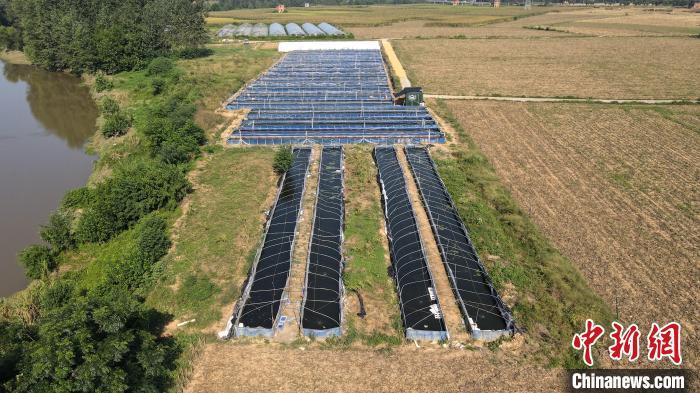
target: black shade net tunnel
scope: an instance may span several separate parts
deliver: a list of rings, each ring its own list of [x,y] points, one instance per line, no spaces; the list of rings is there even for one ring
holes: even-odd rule
[[[514,325],[511,312],[503,302],[494,288],[491,280],[478,256],[465,226],[458,213],[453,201],[440,177],[427,149],[420,146],[407,146],[405,150],[406,156],[426,211],[457,301],[460,306],[465,322],[474,338],[492,340],[514,331]]]
[[[313,144],[334,145],[356,143],[444,143],[445,137],[437,124],[424,106],[396,106],[380,50],[372,50],[302,50],[289,52],[276,64],[232,98],[225,108],[231,110],[250,109],[245,119],[226,141],[230,144]]]
[[[293,150],[293,163],[282,179],[274,207],[271,212],[262,244],[258,252],[242,297],[234,313],[233,327],[236,336],[272,336],[283,296],[288,283],[292,259],[297,223],[310,162],[311,148],[298,148]]]
[[[341,335],[343,286],[341,277],[343,268],[342,248],[344,221],[344,200],[343,149],[339,146],[324,146],[321,153],[315,209],[315,213],[308,257],[302,309],[302,329],[305,336],[324,337]]]
[[[408,339],[423,340],[443,340],[449,338],[443,318],[433,280],[425,255],[417,224],[406,188],[404,177],[394,147],[375,147],[374,154],[378,170],[379,181],[381,185],[393,273],[396,282],[402,317]]]

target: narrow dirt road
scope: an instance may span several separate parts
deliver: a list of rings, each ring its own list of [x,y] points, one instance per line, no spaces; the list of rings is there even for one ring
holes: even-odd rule
[[[280,311],[282,315],[287,317],[287,322],[283,330],[276,333],[273,341],[284,342],[290,342],[301,336],[300,325],[300,314],[303,297],[302,289],[305,283],[306,263],[309,250],[309,243],[313,221],[318,182],[319,162],[321,147],[317,145],[312,147],[310,168],[306,182],[305,191],[302,197],[302,211],[298,222],[289,281],[286,293],[289,298],[289,302],[283,305]]]
[[[421,239],[425,249],[426,258],[431,271],[444,319],[451,341],[466,341],[468,337],[461,314],[453,293],[447,273],[442,262],[438,247],[432,232],[429,219],[421,200],[420,195],[403,150],[403,146],[397,146],[396,150],[399,163],[406,181],[407,190],[416,219]]]
[[[381,39],[382,45],[387,56],[388,60],[395,75],[399,78],[402,88],[411,87],[411,83],[407,76],[406,72],[398,58],[393,48],[393,47],[388,39]]]
[[[628,103],[647,104],[670,104],[679,102],[679,100],[665,99],[612,99],[590,98],[571,98],[549,97],[515,97],[493,96],[458,95],[425,94],[424,97],[429,98],[451,100],[488,100],[497,101],[520,102],[561,102],[584,103],[605,103],[612,104],[617,103],[624,104]],[[684,102],[696,103],[700,103],[700,100],[687,100]]]

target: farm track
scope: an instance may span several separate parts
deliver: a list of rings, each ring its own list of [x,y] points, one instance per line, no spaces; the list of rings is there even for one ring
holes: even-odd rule
[[[679,118],[640,108],[631,109],[567,104],[501,103],[487,101],[473,102],[467,106],[457,101],[448,101],[448,106],[492,162],[495,168],[516,199],[561,251],[570,257],[583,273],[594,290],[619,312],[619,320],[646,326],[653,321],[663,322],[680,321],[685,329],[685,364],[692,365],[697,362],[699,315],[695,297],[697,281],[700,275],[698,260],[700,240],[698,214],[700,171],[697,165],[700,160],[699,111],[697,106],[672,107],[671,111],[682,113]]]
[[[286,316],[288,321],[283,331],[278,331],[274,338],[275,341],[284,342],[290,342],[301,336],[301,308],[306,270],[306,263],[309,251],[309,243],[314,216],[318,182],[319,160],[321,150],[319,146],[312,146],[309,170],[306,182],[305,191],[302,197],[302,211],[297,226],[295,243],[294,247],[289,281],[286,292],[290,301],[282,306],[281,315]]]
[[[483,348],[474,350],[418,349],[411,345],[389,352],[364,349],[335,350],[283,347],[267,344],[245,344],[239,345],[229,342],[207,344],[202,355],[195,363],[195,373],[184,392],[191,393],[207,392],[212,393],[236,391],[247,392],[273,391],[283,393],[290,392],[376,392],[380,393],[436,391],[437,386],[441,392],[491,392],[495,389],[501,391],[558,392],[563,390],[565,379],[560,370],[544,369],[520,362],[513,357],[510,350],[492,352]],[[519,342],[510,342],[503,346],[518,346]]]
[[[592,103],[613,104],[617,103],[622,104],[650,104],[652,105],[677,103],[681,100],[665,99],[620,99],[598,98],[572,98],[550,97],[515,97],[493,96],[465,95],[453,95],[431,94],[425,94],[425,98],[452,100],[484,100],[514,102],[555,102]],[[700,100],[691,99],[682,101],[689,103],[700,104]]]
[[[403,147],[396,147],[396,154],[406,182],[408,194],[416,220],[416,224],[425,249],[426,260],[430,268],[443,317],[451,340],[464,342],[469,338],[463,321],[461,312],[455,297],[437,244],[431,228],[429,218],[426,211],[404,152]]]

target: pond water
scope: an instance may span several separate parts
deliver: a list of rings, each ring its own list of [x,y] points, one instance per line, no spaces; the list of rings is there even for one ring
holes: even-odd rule
[[[86,154],[84,150],[85,144],[95,131],[95,122],[99,112],[86,87],[82,86],[79,79],[69,75],[44,71],[33,66],[9,64],[0,61],[0,296],[7,296],[25,287],[27,283],[22,267],[18,264],[17,253],[26,246],[40,241],[38,234],[40,225],[46,223],[49,214],[57,208],[65,192],[70,189],[83,186],[90,175],[95,157]]]

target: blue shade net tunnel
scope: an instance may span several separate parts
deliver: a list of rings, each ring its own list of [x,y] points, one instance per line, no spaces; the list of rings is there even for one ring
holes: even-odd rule
[[[317,143],[327,145],[358,143],[392,144],[444,143],[445,136],[424,106],[405,106],[395,105],[380,50],[299,50],[289,52],[277,63],[233,98],[227,105],[228,110],[249,110],[244,121],[227,139],[229,144],[306,144]],[[298,26],[287,25],[287,34],[293,34]]]

